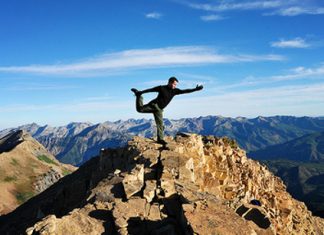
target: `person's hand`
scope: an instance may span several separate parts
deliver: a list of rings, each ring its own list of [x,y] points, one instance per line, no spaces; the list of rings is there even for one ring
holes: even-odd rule
[[[203,86],[201,85],[197,85],[196,88],[197,92],[198,91],[203,89]]]

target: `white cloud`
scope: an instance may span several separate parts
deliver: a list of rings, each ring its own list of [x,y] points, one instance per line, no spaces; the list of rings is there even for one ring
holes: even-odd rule
[[[214,4],[190,3],[189,6],[196,9],[204,10],[209,11],[220,12],[236,10],[246,10],[265,9],[274,8],[278,7],[282,5],[282,1],[260,1],[240,2],[236,3],[235,1],[230,1],[232,2],[222,2],[219,4]]]
[[[276,81],[293,80],[307,78],[313,78],[318,77],[323,78],[324,74],[324,65],[321,65],[321,66],[314,68],[312,68],[298,67],[291,70],[293,72],[290,74],[284,75],[280,75],[271,77],[271,80]]]
[[[324,7],[320,6],[319,1],[306,2],[302,1],[292,0],[285,0],[252,1],[254,0],[243,2],[234,0],[232,1],[222,1],[219,3],[212,4],[210,3],[199,3],[187,2],[186,5],[194,9],[207,11],[210,12],[216,12],[239,11],[252,11],[250,10],[268,11],[272,11],[264,13],[262,14],[267,16],[272,15],[291,16],[295,16],[305,14],[309,14],[313,15],[320,14],[324,14]]]
[[[154,19],[160,19],[163,15],[161,13],[155,12],[150,12],[152,13],[148,13],[144,16],[147,18]]]
[[[226,19],[226,18],[219,15],[215,15],[213,14],[211,15],[206,15],[199,17],[202,19],[200,20],[207,21],[218,21]]]
[[[282,39],[276,42],[272,42],[271,45],[272,47],[287,48],[307,48],[311,46],[307,43],[306,43],[304,39],[300,38],[294,38],[296,39],[286,40]]]
[[[95,57],[95,58],[86,59],[81,62],[66,64],[44,65],[14,66],[0,67],[0,72],[23,73],[27,73],[49,75],[58,75],[65,76],[78,75],[83,76],[97,74],[102,74],[106,75],[112,73],[133,69],[138,69],[183,66],[188,66],[212,64],[225,63],[247,62],[266,61],[280,61],[285,59],[283,56],[270,54],[268,55],[233,55],[219,54],[212,47],[196,46],[188,46],[184,47],[171,47],[152,49],[146,49],[128,50],[114,53],[110,53]]]
[[[231,84],[223,85],[217,85],[216,88],[212,88],[212,91],[216,93],[227,93],[235,89],[250,89],[254,87],[265,87],[274,86],[274,84],[279,85],[282,81],[286,83],[290,81],[295,82],[295,80],[301,80],[314,83],[319,81],[324,80],[324,64],[320,65],[320,66],[312,68],[306,68],[302,66],[290,69],[289,72],[290,73],[277,75],[266,77],[259,77],[249,76],[242,80]],[[324,94],[324,89],[323,92]]]
[[[298,6],[293,6],[291,7],[280,9],[279,10],[272,13],[267,14],[269,15],[273,15],[290,16],[294,16],[306,14],[313,15],[324,14],[324,8],[321,7],[317,8],[313,8]]]

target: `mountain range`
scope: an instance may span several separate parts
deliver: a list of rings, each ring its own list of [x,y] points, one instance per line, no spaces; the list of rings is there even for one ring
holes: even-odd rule
[[[139,136],[151,138],[155,135],[155,124],[153,120],[139,119],[130,119],[125,121],[107,122],[96,124],[86,123],[71,123],[65,126],[57,127],[52,127],[48,125],[40,126],[35,123],[7,129],[0,131],[0,136],[16,129],[21,129],[28,132],[51,152],[61,162],[79,166],[92,157],[102,148],[125,146],[128,140],[135,136]],[[203,135],[226,136],[234,140],[244,149],[248,152],[259,150],[266,147],[277,144],[281,144],[299,137],[316,132],[324,131],[324,118],[283,116],[265,117],[259,117],[250,119],[242,117],[233,118],[218,116],[205,116],[207,117],[189,118],[185,118],[177,120],[173,120],[165,119],[165,134],[173,136],[179,132],[184,132],[195,133]]]
[[[250,156],[259,160],[274,160],[283,159],[296,161],[307,162],[320,162],[324,163],[324,132],[316,132],[314,133],[305,135],[299,138],[294,139],[285,143],[271,146],[249,153],[249,157]]]

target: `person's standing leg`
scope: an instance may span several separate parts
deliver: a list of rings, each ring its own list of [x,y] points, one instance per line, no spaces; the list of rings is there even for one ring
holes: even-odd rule
[[[164,135],[163,116],[163,110],[159,108],[157,104],[152,102],[149,103],[145,105],[143,105],[143,99],[142,95],[136,95],[136,92],[134,92],[136,96],[136,110],[141,113],[153,113],[156,125],[157,131],[157,139],[160,143],[164,144]]]
[[[157,107],[157,110],[153,113],[156,125],[157,131],[157,141],[159,142],[164,141],[164,133],[163,116],[163,110],[162,110]]]

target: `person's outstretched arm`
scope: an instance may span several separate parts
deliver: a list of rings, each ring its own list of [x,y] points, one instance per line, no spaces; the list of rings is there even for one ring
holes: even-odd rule
[[[178,94],[184,94],[193,92],[198,91],[203,89],[203,86],[201,85],[197,85],[196,88],[190,89],[183,89],[185,90],[177,89],[179,90]]]
[[[160,88],[160,86],[159,86],[152,88],[140,91],[139,90],[140,94],[142,94],[152,92],[159,92]]]

